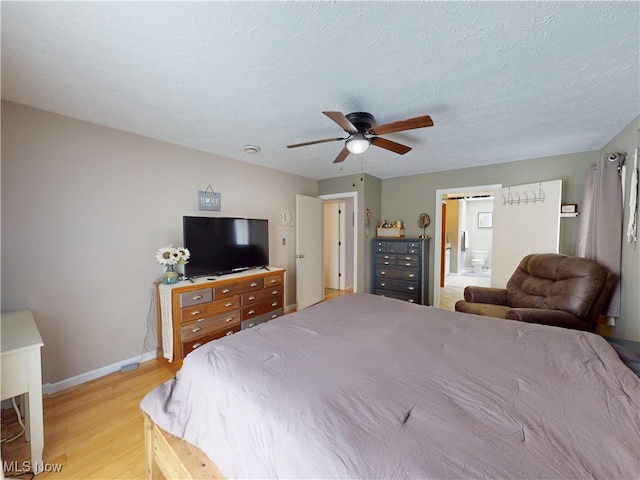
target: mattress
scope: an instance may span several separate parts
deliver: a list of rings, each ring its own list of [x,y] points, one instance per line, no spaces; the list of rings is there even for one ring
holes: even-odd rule
[[[188,355],[176,377],[150,392],[140,405],[159,427],[201,448],[227,478],[608,478],[639,478],[640,469],[640,379],[621,362],[613,348],[602,338],[591,333],[454,312],[368,294],[355,294],[340,297],[204,345]]]

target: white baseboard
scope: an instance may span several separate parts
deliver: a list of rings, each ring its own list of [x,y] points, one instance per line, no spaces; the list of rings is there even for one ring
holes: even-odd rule
[[[123,366],[148,361],[156,358],[156,352],[148,352],[143,354],[88,372],[57,382],[43,384],[43,394],[50,394],[79,385],[86,382],[102,377],[120,370]]]

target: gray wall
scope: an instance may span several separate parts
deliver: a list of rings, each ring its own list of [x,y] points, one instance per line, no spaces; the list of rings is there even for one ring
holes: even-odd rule
[[[601,333],[630,340],[640,341],[640,254],[638,245],[632,246],[627,243],[626,238],[627,223],[629,216],[629,195],[634,152],[640,144],[640,116],[638,116],[618,135],[601,150],[602,153],[619,152],[627,154],[626,162],[627,168],[624,205],[621,286],[622,309],[620,318],[617,322],[615,328],[603,328]]]
[[[442,189],[494,184],[500,183],[506,186],[562,179],[562,203],[574,203],[581,207],[587,169],[596,162],[601,152],[619,151],[628,153],[627,165],[632,166],[632,156],[638,141],[640,117],[637,117],[618,135],[600,151],[587,152],[513,162],[495,165],[382,180],[382,216],[386,218],[403,219],[407,230],[407,236],[418,236],[421,232],[416,223],[419,214],[426,211],[435,219],[435,193],[437,189]],[[622,314],[615,328],[602,329],[601,333],[640,342],[640,282],[639,278],[640,266],[638,247],[633,248],[624,243],[622,255]],[[578,218],[561,218],[560,252],[571,255],[575,253],[578,223]],[[626,181],[626,194],[624,210],[624,229],[629,215],[628,198],[630,173]],[[430,278],[433,278],[433,239],[430,252],[431,266]],[[433,237],[436,228],[433,221],[426,233]]]
[[[45,343],[43,350],[43,379],[45,383],[56,382],[140,355],[146,338],[146,350],[155,350],[155,338],[152,332],[156,317],[148,318],[153,284],[163,272],[153,257],[158,248],[170,243],[182,244],[182,215],[238,216],[270,219],[270,263],[288,269],[285,304],[295,305],[295,233],[276,230],[280,208],[288,208],[295,216],[295,194],[318,195],[316,181],[95,125],[8,102],[2,102],[2,284],[2,312],[31,308]],[[201,212],[197,210],[197,193],[209,184],[221,194],[222,212]],[[283,235],[288,237],[285,247],[281,241]]]

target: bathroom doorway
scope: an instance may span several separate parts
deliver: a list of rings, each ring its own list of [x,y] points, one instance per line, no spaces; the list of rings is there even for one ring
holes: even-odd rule
[[[434,289],[434,305],[453,311],[456,301],[463,299],[464,288],[469,285],[491,286],[491,269],[493,230],[492,226],[493,204],[493,192],[497,185],[439,192],[440,207],[439,216],[440,235],[436,237],[440,242],[436,247],[436,267],[439,263],[440,275],[439,288]]]

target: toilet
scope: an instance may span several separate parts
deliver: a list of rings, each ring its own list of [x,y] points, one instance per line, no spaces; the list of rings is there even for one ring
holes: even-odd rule
[[[474,273],[483,273],[483,268],[488,258],[489,251],[479,250],[472,250],[472,258],[471,263],[473,266]]]

